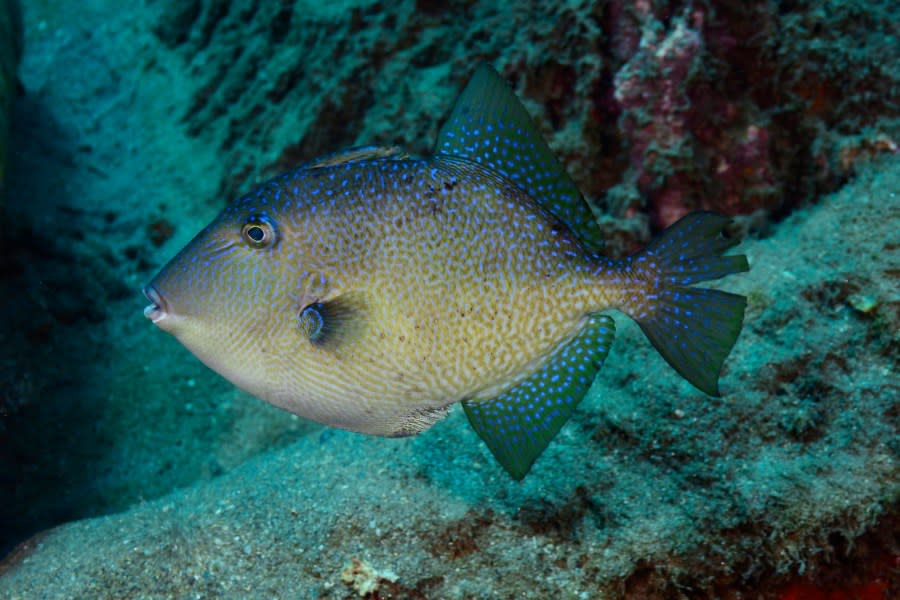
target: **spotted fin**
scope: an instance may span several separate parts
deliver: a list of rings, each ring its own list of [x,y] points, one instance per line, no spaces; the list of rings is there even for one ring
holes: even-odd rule
[[[592,211],[575,184],[553,154],[525,109],[508,85],[492,67],[483,63],[477,70],[459,97],[450,116],[440,131],[433,154],[460,157],[483,165],[499,173],[513,182],[546,210],[565,223],[588,249],[595,250],[602,246],[602,235]]]
[[[500,463],[514,479],[520,480],[527,474],[534,462],[570,417],[575,408],[588,391],[609,351],[614,338],[615,326],[612,318],[605,315],[590,316],[588,322],[574,338],[558,350],[542,368],[514,387],[495,399],[476,402],[464,401],[462,404],[472,426]]]
[[[637,313],[628,310],[653,345],[673,368],[698,389],[712,396],[719,396],[718,379],[724,362],[735,343],[742,327],[747,298],[743,296],[713,289],[690,287],[695,283],[712,280],[750,269],[745,255],[721,255],[724,251],[736,244],[739,240],[720,235],[731,219],[709,212],[694,212],[669,227],[644,251],[629,259],[629,268],[637,272],[650,270],[656,273],[657,283],[652,303]]]

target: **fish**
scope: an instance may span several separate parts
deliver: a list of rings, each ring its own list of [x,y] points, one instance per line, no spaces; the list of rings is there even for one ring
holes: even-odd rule
[[[615,312],[631,317],[670,366],[698,390],[717,397],[719,375],[743,325],[746,297],[693,285],[750,269],[746,256],[724,254],[739,241],[726,233],[731,219],[708,211],[688,214],[634,255],[613,260],[602,255],[603,236],[594,213],[507,82],[487,63],[477,68],[441,128],[431,156],[413,157],[398,147],[355,147],[313,159],[258,186],[233,201],[154,276],[142,291],[150,303],[143,312],[157,327],[174,336],[203,363],[249,394],[305,418],[328,426],[377,436],[402,437],[425,432],[459,403],[475,431],[511,478],[521,481],[585,396],[614,344]]]

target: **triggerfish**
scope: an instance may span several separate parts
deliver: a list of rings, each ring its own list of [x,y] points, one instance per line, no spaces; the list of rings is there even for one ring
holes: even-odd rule
[[[396,147],[360,147],[314,159],[234,200],[143,288],[150,303],[144,315],[180,341],[206,365],[251,394],[298,415],[329,426],[381,436],[408,436],[424,432],[460,402],[472,426],[510,476],[520,480],[584,398],[613,344],[615,323],[605,311],[614,308],[633,318],[668,363],[699,390],[717,396],[719,372],[742,327],[746,298],[727,292],[690,286],[749,269],[746,257],[722,253],[737,242],[722,233],[730,219],[708,212],[691,213],[664,231],[641,252],[617,261],[600,255],[601,233],[593,212],[505,81],[486,64],[476,71],[440,131],[431,156],[415,159]]]

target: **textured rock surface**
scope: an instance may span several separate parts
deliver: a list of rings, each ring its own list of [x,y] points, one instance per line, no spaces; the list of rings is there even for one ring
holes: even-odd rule
[[[355,558],[367,562],[383,596],[429,597],[569,593],[726,596],[729,590],[762,587],[770,594],[801,572],[824,589],[843,578],[867,584],[883,571],[897,525],[898,314],[896,226],[898,50],[891,2],[819,3],[816,8],[711,2],[701,4],[624,2],[442,3],[193,1],[135,4],[47,1],[25,5],[27,44],[20,72],[26,93],[16,102],[6,225],[0,261],[0,549],[55,524],[119,510],[125,513],[65,526],[23,546],[0,569],[0,596],[202,595],[352,596],[340,575]],[[234,390],[142,319],[139,286],[239,190],[319,152],[357,143],[397,143],[425,153],[465,79],[481,59],[491,60],[513,84],[597,210],[614,252],[633,247],[682,210],[702,206],[758,215],[743,222],[764,239],[745,242],[754,270],[732,284],[751,296],[747,326],[729,362],[720,401],[699,396],[666,368],[633,326],[625,324],[593,394],[522,486],[506,481],[459,414],[416,440],[378,440],[325,430],[286,415]],[[855,177],[860,181],[836,196],[821,195]]]

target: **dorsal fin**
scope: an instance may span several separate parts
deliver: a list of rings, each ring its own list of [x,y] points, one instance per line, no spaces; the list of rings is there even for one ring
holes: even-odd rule
[[[345,163],[376,159],[384,159],[399,160],[408,158],[408,154],[404,150],[397,146],[387,146],[383,147],[371,145],[372,146],[359,146],[345,149],[320,156],[313,159],[302,165],[302,168],[308,169],[312,169],[335,166]]]
[[[545,209],[564,222],[588,249],[595,250],[602,246],[602,234],[590,208],[575,184],[553,154],[525,109],[508,85],[492,67],[483,63],[477,70],[457,100],[451,115],[441,129],[433,153],[460,157],[483,165],[499,173],[516,184]]]

